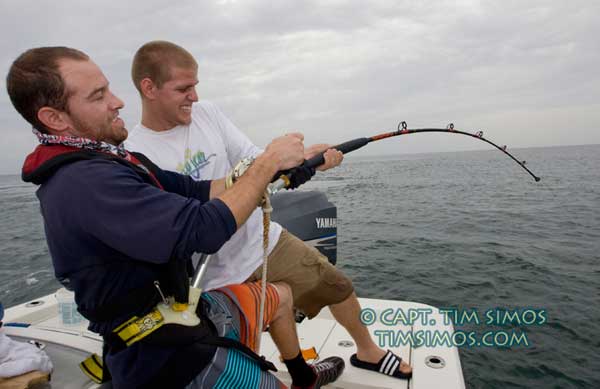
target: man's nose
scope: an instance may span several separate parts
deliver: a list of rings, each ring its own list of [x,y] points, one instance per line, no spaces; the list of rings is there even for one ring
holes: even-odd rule
[[[124,107],[124,102],[119,98],[111,92],[112,97],[111,104],[111,108],[116,110],[120,109]]]
[[[196,88],[192,88],[190,92],[187,97],[187,98],[193,102],[197,102],[198,100],[198,96],[196,90]]]

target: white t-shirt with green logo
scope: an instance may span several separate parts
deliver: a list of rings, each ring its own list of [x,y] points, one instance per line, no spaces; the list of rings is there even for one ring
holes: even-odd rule
[[[138,123],[130,132],[125,144],[127,150],[141,152],[162,169],[189,175],[196,180],[210,180],[224,177],[240,159],[250,156],[255,156],[263,151],[256,146],[212,103],[203,101],[193,105],[191,125],[178,126],[166,131],[155,132]],[[217,253],[213,255],[201,284],[204,290],[215,289],[229,284],[242,283],[262,264],[263,251],[262,247],[263,235],[262,212],[258,207],[247,221]],[[280,236],[283,227],[272,221],[269,233],[269,253],[272,251]]]

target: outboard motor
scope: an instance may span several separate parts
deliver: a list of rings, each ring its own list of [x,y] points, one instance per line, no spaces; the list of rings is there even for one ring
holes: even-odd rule
[[[316,247],[335,266],[337,259],[337,207],[329,201],[323,192],[313,191],[282,191],[272,196],[271,203],[273,209],[272,220],[280,224],[290,232],[309,245]]]

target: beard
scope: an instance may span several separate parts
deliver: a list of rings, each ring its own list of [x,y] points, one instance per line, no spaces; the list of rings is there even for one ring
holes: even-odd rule
[[[71,118],[74,126],[80,136],[86,138],[98,141],[103,141],[112,144],[116,146],[122,143],[127,138],[128,133],[121,118],[117,119],[117,121],[110,119],[103,123],[93,123],[71,114]]]

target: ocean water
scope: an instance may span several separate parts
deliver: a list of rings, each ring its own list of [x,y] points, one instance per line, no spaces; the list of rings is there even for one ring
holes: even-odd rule
[[[465,380],[469,388],[600,388],[600,181],[600,145],[512,150],[543,180],[538,183],[497,150],[349,159],[337,169],[317,176],[305,188],[323,190],[338,207],[338,265],[353,279],[358,295],[365,297],[410,300],[476,314],[482,322],[456,323],[455,329],[481,335],[490,330],[525,334],[529,344],[498,347],[460,347],[460,354]],[[7,307],[53,292],[60,285],[54,280],[34,187],[21,182],[18,176],[0,176],[0,251],[0,300]],[[492,309],[543,312],[543,319],[531,325],[515,322],[485,324],[485,311]]]

